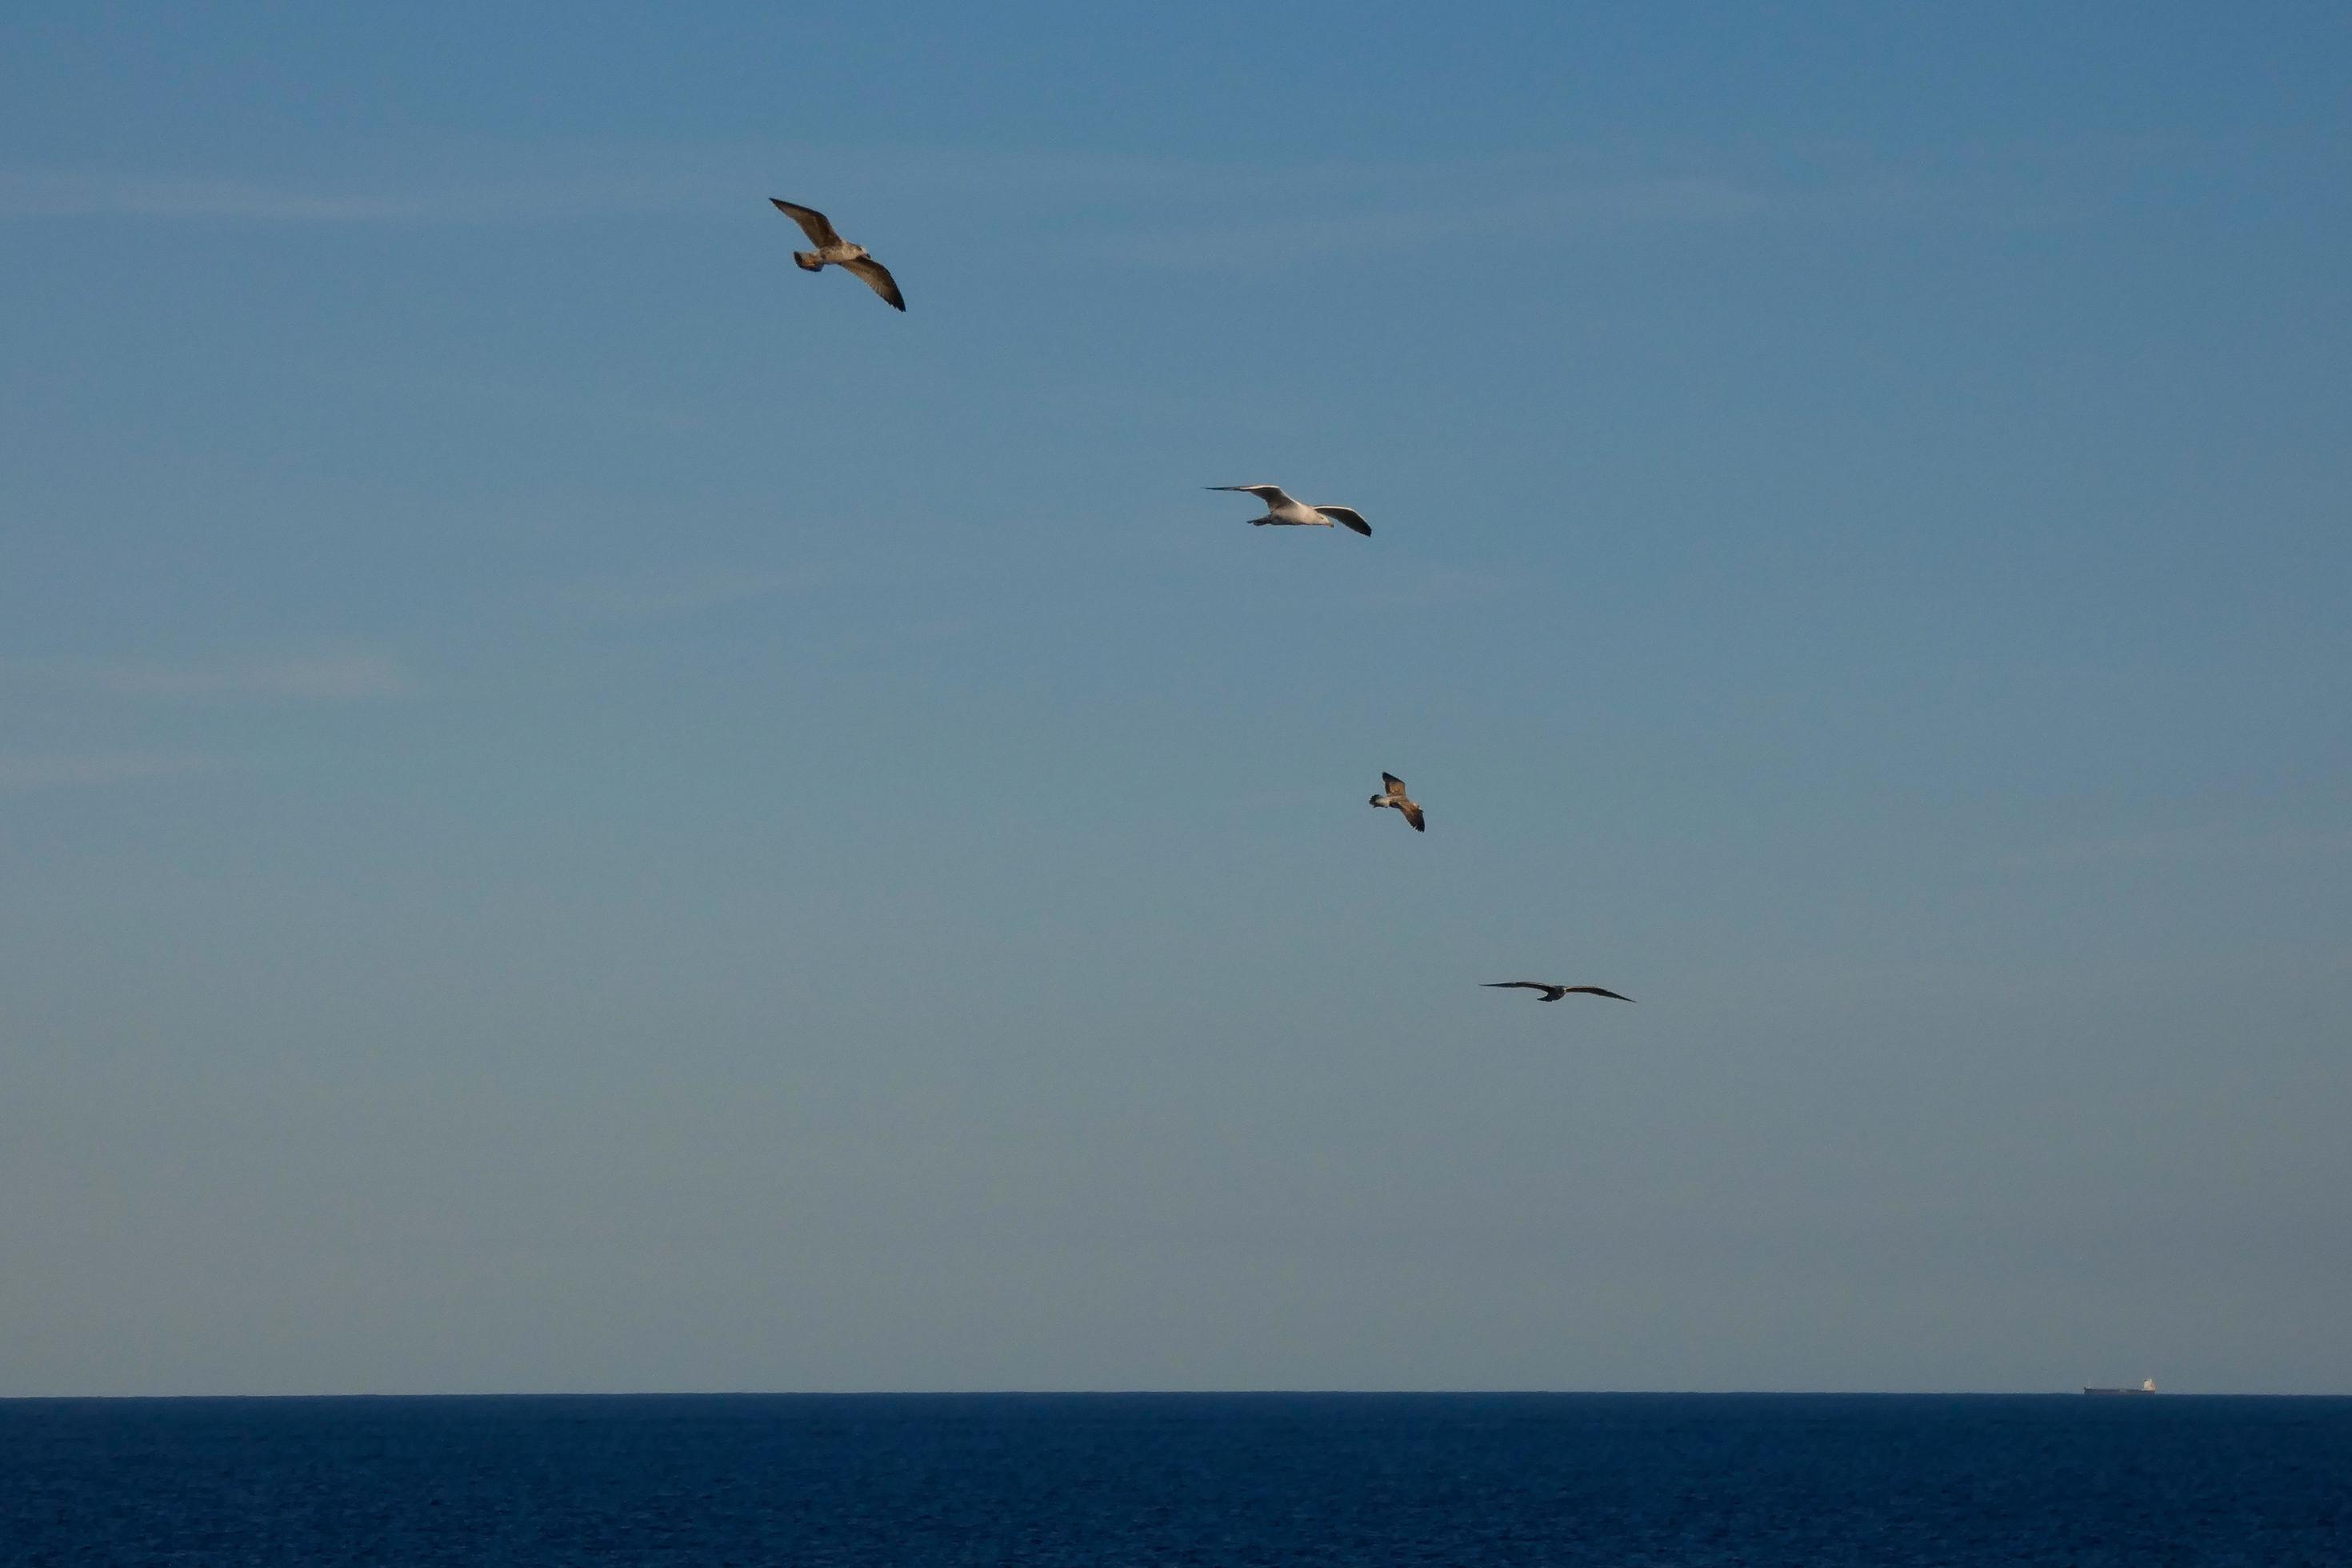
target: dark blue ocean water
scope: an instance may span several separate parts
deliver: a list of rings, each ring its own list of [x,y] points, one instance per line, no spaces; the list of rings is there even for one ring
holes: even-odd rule
[[[700,1396],[0,1402],[0,1562],[8,1564],[1880,1564],[2352,1565],[2352,1400],[2065,1396],[1272,1395]]]

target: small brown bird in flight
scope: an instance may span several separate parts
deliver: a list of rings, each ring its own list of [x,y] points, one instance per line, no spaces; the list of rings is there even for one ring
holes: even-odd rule
[[[795,222],[816,248],[814,252],[793,252],[793,259],[800,268],[815,273],[827,264],[839,265],[860,278],[887,302],[902,312],[907,309],[901,292],[888,270],[862,247],[844,241],[826,216],[820,212],[771,197],[773,205]]]
[[[1532,982],[1508,982],[1505,983],[1484,983],[1486,988],[1522,988],[1542,992],[1541,1002],[1555,1002],[1570,994],[1591,994],[1631,1002],[1635,999],[1597,986],[1584,985],[1561,985]]]
[[[1382,775],[1385,790],[1383,794],[1370,797],[1370,805],[1375,807],[1390,806],[1398,809],[1416,831],[1425,831],[1423,813],[1420,805],[1409,798],[1403,782],[1393,775],[1384,772]]]

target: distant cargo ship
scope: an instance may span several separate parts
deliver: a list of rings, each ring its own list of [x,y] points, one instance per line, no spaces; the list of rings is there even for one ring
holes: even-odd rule
[[[2153,1378],[2143,1381],[2140,1385],[2117,1387],[2084,1387],[2082,1392],[2086,1395],[2122,1395],[2152,1394],[2158,1391]]]

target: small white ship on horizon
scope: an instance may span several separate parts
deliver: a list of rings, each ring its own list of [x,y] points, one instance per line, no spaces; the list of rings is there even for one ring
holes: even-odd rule
[[[2105,1387],[2084,1386],[2082,1392],[2086,1395],[2120,1395],[2152,1394],[2157,1392],[2157,1384],[2151,1377],[2136,1386]]]

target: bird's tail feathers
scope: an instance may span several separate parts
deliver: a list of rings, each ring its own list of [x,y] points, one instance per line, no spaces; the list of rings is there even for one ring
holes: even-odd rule
[[[820,271],[824,264],[818,253],[803,252],[793,252],[793,259],[802,269],[813,271]]]

